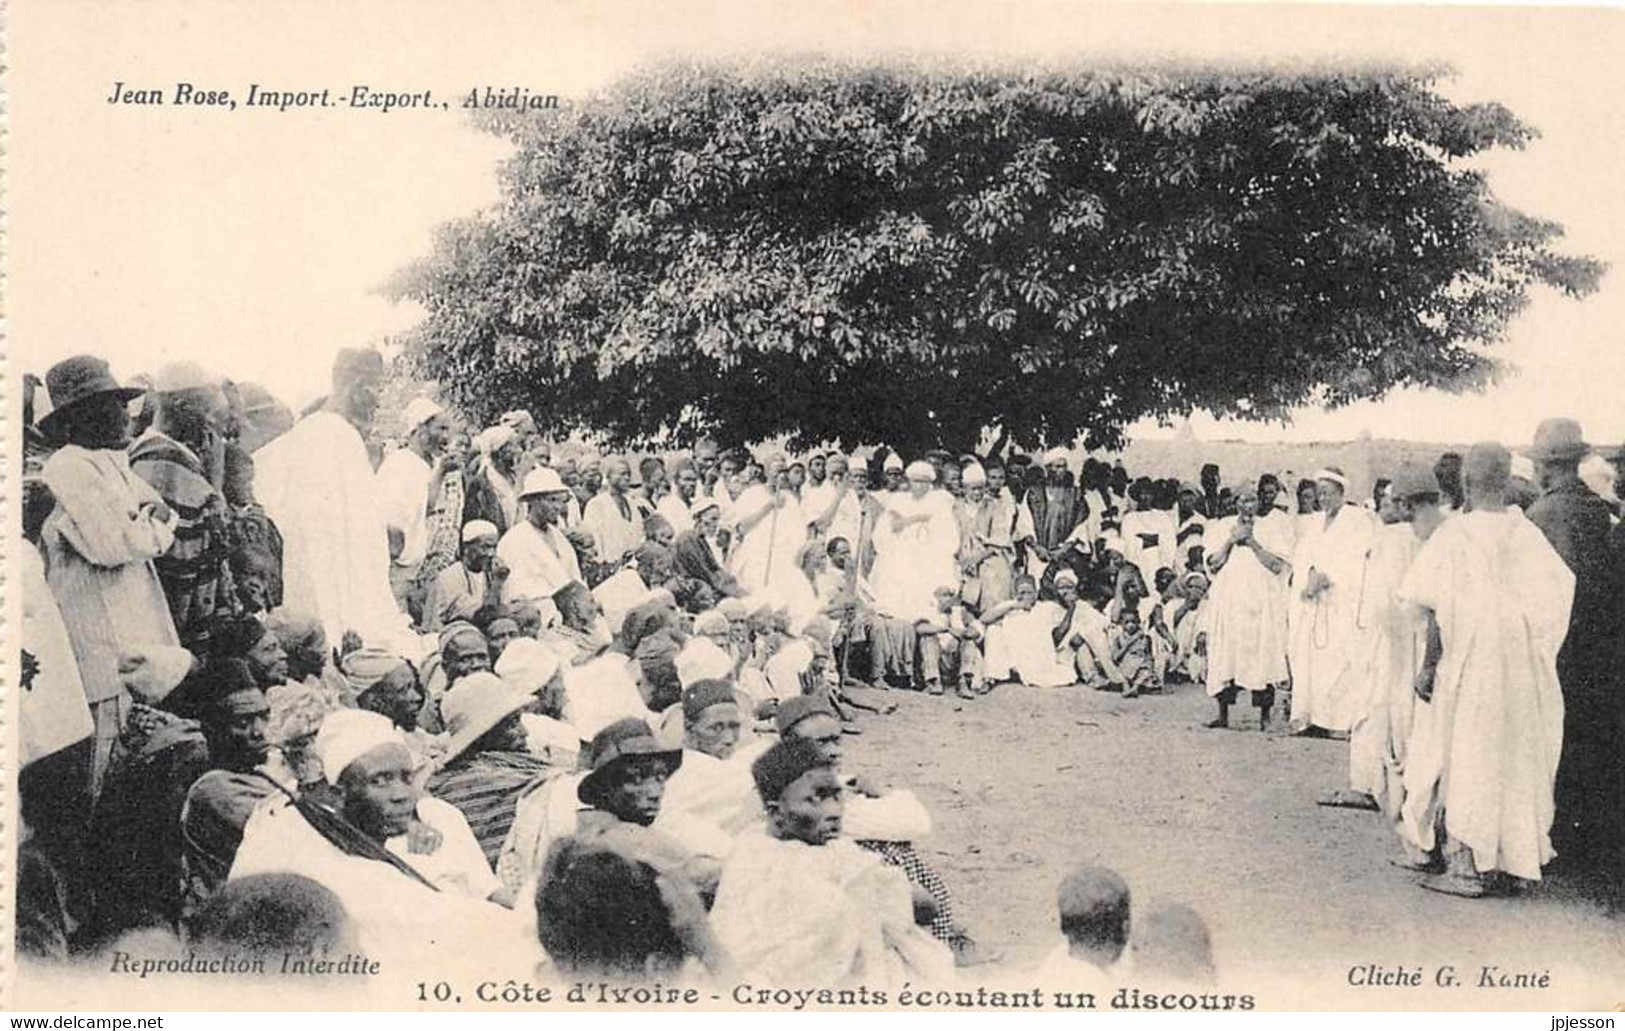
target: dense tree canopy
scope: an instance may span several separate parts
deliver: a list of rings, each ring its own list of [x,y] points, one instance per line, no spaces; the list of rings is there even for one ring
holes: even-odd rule
[[[432,257],[402,273],[396,290],[428,308],[409,352],[419,371],[480,416],[522,405],[555,427],[600,430],[619,442],[708,431],[735,442],[788,433],[795,440],[962,446],[995,424],[1027,443],[1086,437],[1091,445],[1114,444],[1134,419],[1203,410],[1250,418],[1278,418],[1297,403],[1342,404],[1410,384],[1457,389],[1482,384],[1497,368],[1487,351],[1539,283],[1579,296],[1594,289],[1602,267],[1550,249],[1562,229],[1500,205],[1470,158],[1491,147],[1521,147],[1534,133],[1500,105],[1454,106],[1437,92],[1438,73],[1413,69],[1291,73],[1274,70],[1146,69],[969,70],[806,61],[783,64],[658,66],[562,111],[494,118],[486,126],[516,142],[496,209],[443,229]]]

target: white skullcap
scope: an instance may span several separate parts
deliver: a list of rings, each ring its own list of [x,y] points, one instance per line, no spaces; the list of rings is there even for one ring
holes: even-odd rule
[[[347,708],[333,711],[325,716],[313,742],[312,752],[321,762],[325,779],[336,786],[344,769],[366,754],[384,745],[393,744],[405,747],[401,736],[389,719],[379,714],[364,710]]]
[[[1057,462],[1068,463],[1070,457],[1066,449],[1059,447],[1055,447],[1050,449],[1043,454],[1043,464],[1048,465]]]
[[[1312,479],[1319,481],[1328,481],[1338,484],[1346,494],[1350,488],[1349,480],[1341,473],[1331,468],[1323,468],[1318,470],[1312,475]]]
[[[696,520],[707,511],[713,509],[721,510],[721,504],[713,497],[705,495],[698,495],[691,509],[691,516]]]
[[[219,386],[221,381],[220,377],[210,374],[199,364],[189,361],[180,361],[164,364],[154,376],[153,388],[161,393],[171,393],[186,390],[193,390]]]
[[[491,522],[484,520],[472,520],[463,526],[461,536],[462,542],[467,543],[486,537],[495,538],[501,536],[498,528]]]
[[[1070,584],[1076,586],[1078,583],[1078,578],[1075,572],[1070,569],[1062,569],[1056,576],[1054,580],[1055,585],[1058,587],[1064,584]]]
[[[962,475],[962,483],[966,486],[977,486],[986,485],[987,479],[984,468],[978,463],[972,463],[964,468]]]
[[[519,637],[509,643],[495,665],[494,672],[504,681],[512,686],[529,694],[538,693],[550,683],[559,670],[562,662],[556,652],[540,642],[527,637]]]
[[[1107,539],[1105,545],[1105,550],[1117,553],[1121,555],[1126,555],[1124,543],[1119,537],[1114,536]]]
[[[492,455],[514,439],[516,432],[513,428],[505,425],[497,425],[484,430],[476,436],[475,441],[476,445],[481,452],[487,456]]]
[[[905,464],[900,456],[894,452],[890,452],[885,460],[883,467],[886,471],[894,469],[902,470]]]
[[[921,460],[916,460],[908,465],[905,472],[906,478],[912,481],[934,482],[936,478],[936,469],[928,462]]]
[[[731,680],[733,673],[733,660],[729,653],[708,638],[696,636],[685,642],[675,658],[675,666],[680,686],[685,690],[694,683],[706,680]]]
[[[547,466],[541,466],[526,474],[519,496],[524,498],[541,494],[567,492],[568,488],[555,470]]]
[[[403,415],[403,423],[405,432],[410,433],[428,421],[441,414],[444,410],[439,404],[426,397],[416,397],[407,403]]]

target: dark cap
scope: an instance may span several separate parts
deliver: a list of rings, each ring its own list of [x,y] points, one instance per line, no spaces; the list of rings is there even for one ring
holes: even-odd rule
[[[685,722],[691,723],[699,719],[706,709],[721,704],[737,704],[737,697],[732,686],[728,681],[719,679],[706,679],[692,683],[682,694],[682,703]]]
[[[752,775],[763,802],[777,801],[785,789],[811,770],[834,765],[814,743],[792,737],[775,744],[752,764]]]
[[[796,695],[779,703],[775,716],[775,724],[781,736],[786,734],[803,720],[819,714],[835,718],[835,712],[823,699],[805,695]]]

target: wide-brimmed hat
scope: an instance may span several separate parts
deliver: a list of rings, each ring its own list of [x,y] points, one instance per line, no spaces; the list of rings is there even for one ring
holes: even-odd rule
[[[546,466],[540,466],[526,474],[519,496],[521,499],[533,496],[554,493],[568,493],[569,489],[563,482],[556,471]]]
[[[577,796],[583,804],[598,807],[613,777],[630,761],[652,758],[665,763],[668,775],[682,765],[682,750],[662,748],[645,720],[635,717],[628,717],[609,724],[597,733],[590,744],[587,756],[590,771],[578,785]]]
[[[1570,418],[1550,418],[1542,421],[1537,428],[1532,446],[1527,451],[1528,456],[1536,461],[1552,459],[1579,459],[1590,453],[1591,447],[1584,441],[1580,423]]]
[[[112,375],[108,363],[99,357],[88,355],[80,355],[63,360],[50,368],[46,375],[45,381],[52,410],[39,420],[40,431],[49,435],[67,411],[87,400],[105,394],[115,395],[122,402],[129,402],[144,395],[145,391],[139,388],[122,386]]]
[[[459,679],[443,698],[439,707],[451,737],[442,764],[448,763],[463,753],[484,735],[510,716],[522,710],[534,700],[535,696],[489,672],[477,672]]]

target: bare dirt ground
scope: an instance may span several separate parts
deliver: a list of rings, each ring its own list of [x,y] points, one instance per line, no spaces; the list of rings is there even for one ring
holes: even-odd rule
[[[1398,853],[1393,833],[1379,814],[1315,806],[1319,793],[1347,785],[1347,743],[1259,732],[1251,707],[1235,706],[1230,730],[1204,729],[1213,705],[1198,686],[1178,685],[1163,695],[1131,699],[1081,688],[1040,689],[1004,684],[987,697],[968,702],[892,691],[901,708],[894,717],[861,716],[862,735],[848,739],[846,766],[883,784],[913,789],[933,814],[934,834],[918,846],[955,893],[958,918],[980,942],[1004,953],[984,977],[990,981],[1031,968],[1058,940],[1054,892],[1066,869],[1081,862],[1111,866],[1128,880],[1137,908],[1157,899],[1190,903],[1209,921],[1222,987],[1253,993],[1260,1008],[1612,1008],[1625,1003],[1625,922],[1551,878],[1517,898],[1467,900],[1427,893],[1388,861]],[[1370,964],[1421,973],[1421,988],[1353,988],[1350,969]],[[1479,987],[1485,964],[1504,974],[1549,975],[1543,990]]]

